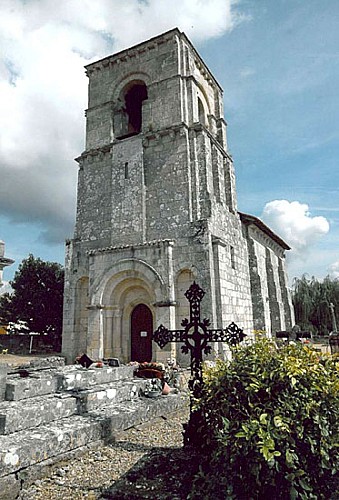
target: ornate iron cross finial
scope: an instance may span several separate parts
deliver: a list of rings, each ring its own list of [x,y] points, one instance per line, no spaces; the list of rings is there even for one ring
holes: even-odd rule
[[[200,304],[205,294],[201,287],[195,281],[185,293],[185,295],[190,304],[190,319],[184,319],[182,322],[183,330],[169,330],[162,325],[153,333],[153,339],[162,349],[168,342],[183,342],[184,344],[181,348],[182,352],[186,354],[191,353],[191,375],[190,388],[193,392],[193,396],[198,396],[202,385],[202,368],[203,354],[209,354],[211,350],[210,342],[225,342],[232,346],[236,345],[244,339],[245,335],[242,329],[238,327],[235,323],[231,323],[226,329],[208,329],[210,322],[208,318],[200,319]]]

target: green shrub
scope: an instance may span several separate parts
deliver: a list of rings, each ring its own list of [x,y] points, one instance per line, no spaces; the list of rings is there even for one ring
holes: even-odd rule
[[[299,345],[288,345],[277,349],[273,343],[266,339],[260,339],[253,345],[234,349],[232,362],[217,362],[216,368],[206,368],[204,372],[204,386],[201,399],[196,402],[195,425],[195,440],[203,458],[200,470],[193,482],[191,498],[224,499],[321,499],[338,498],[338,459],[339,383],[338,379],[339,357],[323,356],[310,348]]]

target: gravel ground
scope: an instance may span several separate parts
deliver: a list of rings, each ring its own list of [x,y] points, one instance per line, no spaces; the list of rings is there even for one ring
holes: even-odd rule
[[[144,498],[160,500],[173,500],[186,499],[189,492],[190,479],[197,467],[193,452],[182,448],[182,424],[187,421],[189,412],[187,408],[165,418],[159,418],[149,423],[134,427],[118,435],[112,444],[104,445],[99,449],[93,449],[86,454],[71,460],[60,462],[53,468],[50,476],[36,482],[20,494],[20,500],[89,499],[137,499]]]

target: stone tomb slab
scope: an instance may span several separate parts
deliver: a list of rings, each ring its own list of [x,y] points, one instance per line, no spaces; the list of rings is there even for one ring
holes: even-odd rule
[[[16,401],[7,401],[0,403],[0,434],[8,434],[22,430],[37,427],[59,419],[74,415],[78,413],[76,399],[70,395],[64,394],[54,394]]]
[[[2,483],[2,478],[34,465],[69,452],[87,445],[92,442],[110,439],[120,431],[147,421],[159,416],[165,416],[189,403],[187,397],[175,394],[166,396],[160,396],[154,399],[148,398],[141,398],[130,402],[126,402],[99,409],[83,416],[75,415],[35,429],[22,431],[1,437],[0,444],[0,492]]]
[[[54,393],[58,390],[58,384],[57,371],[49,370],[47,371],[29,373],[29,376],[23,378],[18,375],[7,376],[6,395],[5,399],[9,401],[16,401]]]
[[[159,416],[165,416],[181,408],[188,403],[188,399],[187,395],[174,394],[170,394],[166,396],[161,396],[154,398],[141,398],[128,402],[121,403],[115,406],[100,408],[90,414],[100,418],[105,422],[105,433],[108,437],[113,436],[117,433],[134,425],[141,424]]]
[[[146,380],[140,379],[134,379],[132,380],[118,381],[98,386],[78,392],[75,396],[78,401],[78,409],[80,414],[92,411],[98,408],[114,405],[123,401],[131,401],[139,397],[140,391],[145,387]]]
[[[1,437],[0,444],[0,477],[5,476],[18,470],[27,467],[71,450],[85,445],[89,442],[102,439],[102,420],[91,416],[74,416],[70,419],[66,419],[31,430],[20,431],[10,435]]]
[[[58,390],[63,391],[70,391],[87,389],[89,387],[113,382],[119,380],[130,379],[132,378],[135,367],[131,366],[110,367],[104,366],[101,368],[91,368],[87,369],[77,365],[73,365],[64,369],[58,383]]]

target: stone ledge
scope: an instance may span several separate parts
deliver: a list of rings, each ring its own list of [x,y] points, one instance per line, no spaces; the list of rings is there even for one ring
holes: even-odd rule
[[[17,401],[33,397],[56,393],[58,386],[58,382],[56,376],[57,372],[52,370],[49,372],[45,372],[24,378],[22,378],[18,375],[7,376],[6,395],[5,397],[7,401]]]
[[[14,401],[6,401],[0,404],[0,435],[13,433],[47,424],[52,421],[65,418],[78,413],[77,400],[69,394],[55,394]]]
[[[83,390],[76,394],[75,395],[78,405],[78,410],[79,414],[84,414],[105,406],[116,404],[122,402],[128,402],[137,399],[140,394],[140,391],[144,388],[146,380],[140,379],[134,379],[130,380],[118,381],[107,384],[96,386],[92,388]]]
[[[47,459],[76,448],[82,446],[91,441],[101,439],[103,434],[102,427],[102,421],[98,418],[90,416],[73,416],[72,418],[68,418],[28,431],[21,431],[1,438],[0,447],[0,477],[20,470]]]
[[[46,475],[50,470],[51,466],[64,458],[81,454],[94,445],[110,441],[121,431],[133,426],[138,425],[157,417],[166,416],[188,404],[188,396],[178,395],[168,395],[153,399],[141,398],[137,401],[121,404],[92,412],[86,417],[76,416],[54,425],[43,426],[34,433],[25,431],[19,432],[14,435],[1,439],[0,450],[0,461],[2,465],[0,469],[0,500],[14,500],[17,496],[21,489],[28,487],[33,481]]]

